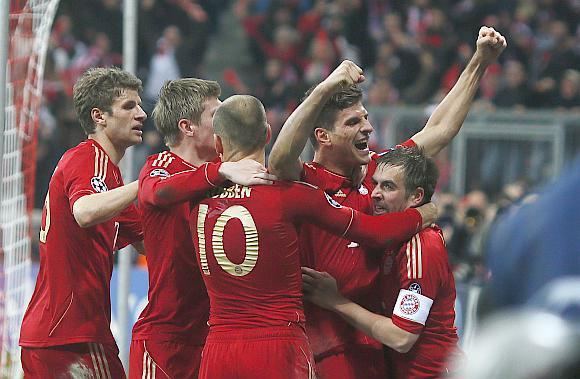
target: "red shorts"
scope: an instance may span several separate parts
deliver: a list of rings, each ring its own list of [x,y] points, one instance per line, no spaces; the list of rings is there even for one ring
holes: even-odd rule
[[[344,351],[330,354],[316,360],[316,369],[320,379],[356,379],[360,378],[371,379],[382,379],[387,378],[383,350],[375,347],[354,346]]]
[[[105,345],[98,343],[79,343],[67,345],[46,347],[39,348],[22,347],[21,360],[25,379],[53,378],[66,379],[80,378],[111,379],[126,378],[124,369],[118,355],[118,350],[116,346]]]
[[[197,379],[203,346],[193,346],[169,341],[133,340],[131,344],[130,352],[129,373],[129,379],[163,379],[167,378],[192,379]]]
[[[210,331],[203,351],[199,379],[246,379],[265,378],[288,379],[308,379],[315,378],[313,355],[303,329],[299,326],[293,325],[286,327],[267,327],[231,332],[214,332]]]

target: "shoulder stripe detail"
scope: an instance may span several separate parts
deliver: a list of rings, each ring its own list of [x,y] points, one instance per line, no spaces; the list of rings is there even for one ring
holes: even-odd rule
[[[94,177],[98,177],[104,181],[106,178],[108,163],[109,159],[107,154],[96,146],[93,146],[95,150]]]
[[[167,168],[170,163],[174,160],[174,157],[170,155],[168,151],[162,151],[164,152],[159,153],[156,159],[153,161],[152,166],[156,166],[160,167]]]
[[[417,279],[422,278],[422,250],[420,238],[417,233],[411,240],[407,242],[406,246],[407,264],[407,275],[408,279]]]

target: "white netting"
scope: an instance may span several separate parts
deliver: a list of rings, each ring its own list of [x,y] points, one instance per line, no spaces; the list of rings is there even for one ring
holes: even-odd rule
[[[33,189],[27,188],[34,183],[34,154],[23,152],[24,148],[35,149],[36,128],[38,124],[38,114],[41,100],[44,66],[50,31],[59,0],[12,0],[10,10],[10,34],[7,75],[4,143],[3,166],[0,190],[0,206],[1,244],[0,255],[2,262],[0,269],[0,314],[2,342],[1,349],[0,376],[4,378],[17,378],[21,376],[20,353],[18,342],[21,321],[32,291],[30,251],[30,222],[29,203],[32,199]]]

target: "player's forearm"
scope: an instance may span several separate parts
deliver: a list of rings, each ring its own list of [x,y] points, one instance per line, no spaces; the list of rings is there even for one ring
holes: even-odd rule
[[[347,322],[362,332],[397,351],[404,353],[408,352],[417,339],[417,335],[408,332],[394,325],[391,319],[385,316],[374,313],[347,299],[334,305],[333,310],[343,318]]]
[[[104,192],[84,196],[78,199],[73,206],[73,214],[79,226],[83,228],[89,227],[106,221],[114,217],[120,213],[136,199],[138,188],[138,182],[134,181],[126,185]]]
[[[276,140],[269,157],[268,167],[270,171],[281,179],[292,180],[299,180],[302,168],[301,163],[299,158],[314,128],[316,121],[321,109],[333,93],[321,82],[314,90],[289,117],[284,124]]]
[[[484,74],[488,64],[476,53],[472,58],[460,76],[455,85],[433,112],[424,128],[412,138],[416,144],[423,148],[428,156],[433,156],[446,147],[459,131],[468,114],[468,113],[478,89],[480,81]]]
[[[372,216],[356,212],[352,222],[346,234],[346,237],[365,246],[381,249],[386,249],[395,245],[405,242],[422,229],[423,225],[423,221],[420,213],[416,209],[410,208],[402,212],[389,213],[379,216]]]
[[[193,201],[204,197],[208,191],[223,183],[224,179],[219,172],[220,164],[212,163],[205,163],[196,170],[184,171],[165,178],[153,178],[147,177],[143,179],[140,201],[148,205],[156,207],[167,207],[187,201]]]

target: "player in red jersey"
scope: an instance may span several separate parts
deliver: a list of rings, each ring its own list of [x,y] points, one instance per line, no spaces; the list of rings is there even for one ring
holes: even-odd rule
[[[311,92],[285,123],[270,154],[269,170],[280,178],[295,180],[299,178],[320,187],[340,203],[366,213],[373,212],[370,194],[377,155],[368,150],[368,141],[373,129],[367,118],[368,114],[361,101],[362,93],[356,84],[364,80],[362,70],[352,62],[345,61]],[[318,371],[322,378],[342,379],[363,378],[368,379],[385,377],[385,371],[381,346],[364,334],[356,330],[332,312],[306,304],[307,330],[316,358]],[[368,309],[379,311],[379,298],[375,289],[380,265],[380,255],[365,253],[357,243],[324,232],[314,225],[305,225],[300,232],[302,264],[321,271],[327,271],[336,278],[340,291],[346,296]],[[403,144],[409,146],[418,145],[424,149],[428,156],[432,156],[445,147],[458,132],[467,114],[480,80],[486,69],[506,47],[505,38],[492,28],[481,27],[477,41],[477,50],[453,88],[436,108],[424,128]],[[298,158],[310,135],[315,149],[314,162],[303,164]],[[362,176],[362,185],[358,184]]]
[[[143,224],[149,281],[148,303],[133,328],[129,374],[129,378],[197,378],[202,350],[208,327],[209,303],[204,285],[196,262],[194,246],[189,233],[188,219],[190,210],[188,202],[227,180],[242,184],[270,184],[273,178],[259,162],[248,160],[237,162],[209,163],[217,158],[213,136],[212,117],[219,104],[220,87],[217,82],[191,78],[168,81],[161,89],[158,101],[153,111],[156,128],[164,138],[169,150],[150,156],[141,171],[139,178],[139,203]]]
[[[438,227],[432,226],[421,231],[405,244],[385,254],[381,272],[383,301],[386,316],[372,312],[344,297],[338,292],[335,279],[331,275],[303,267],[303,276],[306,298],[325,308],[335,312],[358,329],[388,346],[388,368],[393,371],[388,377],[400,379],[413,378],[433,378],[448,374],[447,364],[450,356],[459,353],[457,345],[458,338],[454,324],[454,305],[456,294],[454,281],[442,233]],[[398,148],[380,157],[373,180],[377,183],[372,193],[375,215],[402,211],[430,200],[435,188],[438,175],[436,165],[417,148]]]
[[[141,81],[132,74],[113,68],[89,69],[75,84],[73,93],[75,109],[88,139],[65,153],[60,160],[51,179],[44,206],[40,234],[40,269],[33,294],[21,327],[22,364],[26,378],[77,377],[125,378],[125,374],[118,356],[118,349],[111,333],[110,279],[113,267],[113,252],[130,243],[143,253],[143,236],[136,208],[132,204],[137,195],[137,181],[124,186],[118,165],[128,147],[142,142],[142,125],[147,116],[141,107],[140,93],[142,89]]]
[[[376,247],[395,243],[419,228],[427,220],[411,209],[401,213],[376,217],[365,215],[341,206],[320,191],[307,184],[278,182],[272,186],[231,186],[213,191],[210,197],[195,206],[190,216],[190,226],[198,257],[198,261],[210,300],[209,332],[203,352],[199,378],[313,378],[313,358],[304,330],[297,225],[302,222],[315,222],[338,234],[364,241]],[[265,147],[270,135],[263,105],[253,96],[233,96],[225,101],[216,112],[213,123],[216,135],[216,150],[221,153],[224,163],[249,158],[262,163],[265,159]]]

